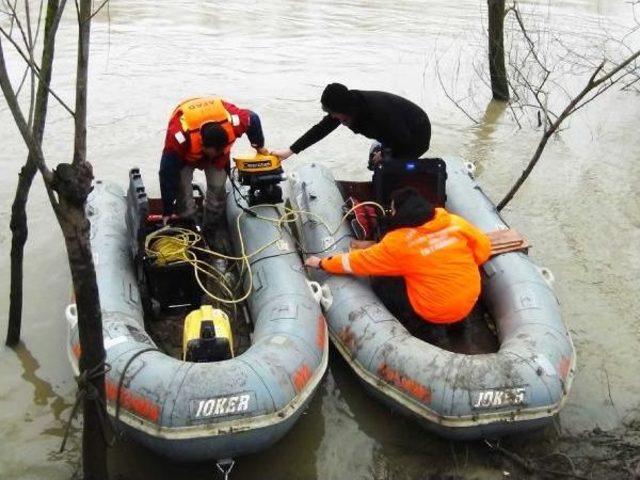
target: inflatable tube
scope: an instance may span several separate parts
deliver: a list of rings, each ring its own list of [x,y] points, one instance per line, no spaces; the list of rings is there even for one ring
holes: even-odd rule
[[[126,198],[123,190],[114,184],[97,182],[88,200],[87,212],[91,223],[91,242],[95,263],[102,312],[104,344],[110,370],[106,376],[108,414],[117,419],[116,426],[125,430],[130,437],[158,453],[180,461],[202,461],[234,457],[265,449],[284,435],[299,417],[318,386],[327,367],[328,355],[326,323],[309,287],[294,243],[285,231],[283,239],[252,258],[253,290],[248,302],[248,308],[255,325],[252,344],[248,350],[233,359],[211,363],[190,363],[173,358],[158,350],[144,328],[143,310],[128,243],[129,237],[125,223]],[[246,215],[241,218],[241,228],[247,252],[255,251],[277,232],[271,223]],[[68,344],[70,361],[77,374],[80,351],[76,307],[71,304],[67,309],[69,337]],[[232,232],[236,229],[235,219],[241,211],[229,197],[228,215]],[[276,218],[278,214],[273,207],[259,207],[260,215]]]
[[[321,283],[324,296],[323,303],[332,341],[368,390],[393,408],[414,417],[427,428],[449,438],[468,439],[499,436],[545,425],[564,405],[570,389],[575,368],[576,356],[570,335],[561,318],[558,300],[538,266],[523,252],[514,252],[495,256],[482,266],[482,299],[498,330],[500,345],[498,353],[475,355],[452,353],[415,338],[384,306],[371,289],[367,279],[332,275],[318,270],[315,278]],[[333,236],[318,218],[333,228],[341,221],[343,200],[333,177],[327,169],[316,163],[298,169],[291,176],[292,197],[300,208],[315,214],[303,216],[301,228],[305,252],[327,251],[323,255],[348,251],[352,232],[343,224]],[[508,228],[462,161],[448,157],[447,209],[467,219],[485,231]]]

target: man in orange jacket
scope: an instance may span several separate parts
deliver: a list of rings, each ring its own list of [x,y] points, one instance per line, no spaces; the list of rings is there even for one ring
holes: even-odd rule
[[[434,324],[450,325],[461,321],[470,313],[480,294],[481,281],[478,267],[490,257],[491,246],[489,238],[481,231],[462,218],[441,208],[435,208],[420,196],[416,189],[402,188],[392,195],[390,227],[380,242],[368,247],[322,259],[312,256],[305,261],[307,266],[323,269],[333,274],[343,274],[403,277],[406,283],[405,295],[412,310],[424,321]]]
[[[163,216],[165,221],[177,210],[178,215],[185,218],[192,218],[197,210],[192,190],[192,184],[194,169],[204,169],[207,185],[203,223],[205,234],[215,231],[218,223],[224,215],[226,194],[225,184],[229,167],[231,148],[237,138],[246,134],[252,146],[260,153],[266,153],[260,119],[257,114],[250,110],[240,108],[229,102],[218,97],[194,97],[184,101],[174,109],[168,124],[159,172],[161,195],[163,203]]]

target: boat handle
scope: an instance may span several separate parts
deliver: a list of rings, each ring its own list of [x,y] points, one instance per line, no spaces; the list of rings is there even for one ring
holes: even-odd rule
[[[321,305],[322,308],[326,310],[330,308],[333,302],[333,297],[329,286],[325,284],[323,285],[316,281],[306,281],[309,287],[316,302]]]
[[[70,328],[74,328],[78,321],[77,309],[77,305],[74,303],[68,305],[65,310],[65,315],[67,320],[70,327]]]
[[[475,164],[474,164],[471,162],[465,162],[464,165],[466,169],[468,174],[473,178],[475,176],[476,168]]]
[[[555,283],[555,277],[551,270],[549,268],[545,267],[538,267],[539,271],[543,278],[550,288],[552,288],[554,283]]]
[[[321,288],[321,292],[322,296],[321,295],[320,303],[322,307],[324,310],[328,310],[331,306],[333,302],[333,297],[329,285],[325,284],[323,284]]]
[[[318,303],[320,303],[322,299],[322,288],[318,281],[307,281],[307,283],[311,291],[315,301]]]

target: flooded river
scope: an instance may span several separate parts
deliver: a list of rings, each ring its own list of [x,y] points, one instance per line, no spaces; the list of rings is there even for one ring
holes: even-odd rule
[[[408,97],[423,106],[433,121],[432,156],[455,154],[477,163],[479,179],[496,202],[505,193],[534,151],[541,132],[525,121],[519,129],[506,109],[490,103],[490,93],[477,73],[485,64],[486,2],[349,0],[320,2],[293,0],[214,2],[154,2],[136,0],[115,3],[95,18],[92,35],[88,129],[89,158],[98,177],[125,184],[129,167],[140,166],[149,191],[158,195],[157,173],[166,123],[171,110],[184,97],[215,93],[261,114],[268,148],[285,148],[322,115],[318,99],[325,84],[337,80],[353,88],[386,90]],[[639,346],[640,210],[640,96],[614,89],[575,115],[560,136],[550,142],[535,172],[504,213],[508,222],[529,236],[535,261],[553,270],[564,316],[578,350],[578,369],[570,399],[559,417],[559,428],[565,432],[615,428],[640,413]],[[23,343],[16,351],[0,347],[0,478],[67,479],[78,466],[80,430],[76,430],[65,454],[57,453],[75,394],[75,384],[66,358],[64,309],[70,294],[70,279],[61,237],[40,179],[36,179],[29,205],[30,237],[26,253]],[[425,432],[368,397],[336,352],[332,352],[330,370],[309,409],[290,433],[267,452],[240,459],[231,478],[313,479],[422,478],[432,472],[448,472],[464,478],[502,479],[502,471],[491,466],[482,445],[450,443]],[[633,20],[629,3],[621,0],[574,0],[565,2],[522,2],[522,8],[536,24],[535,38],[543,42],[559,37],[567,48],[596,59],[604,35],[618,36]],[[27,154],[2,99],[0,103],[0,250],[0,331],[4,340],[9,285],[10,209],[19,170]],[[126,442],[112,449],[110,469],[114,478],[215,479],[215,465],[177,465]],[[289,166],[311,161],[325,162],[342,179],[365,179],[367,140],[340,129],[321,143],[286,161]],[[71,3],[59,34],[53,88],[71,104],[75,62],[75,28]],[[50,165],[71,159],[73,125],[65,113],[53,100],[44,148]],[[480,123],[474,124],[447,99],[436,76],[438,69],[449,93],[460,99]],[[566,65],[561,84],[576,92],[585,80]],[[235,149],[247,149],[245,139]],[[542,441],[537,434],[525,441]]]

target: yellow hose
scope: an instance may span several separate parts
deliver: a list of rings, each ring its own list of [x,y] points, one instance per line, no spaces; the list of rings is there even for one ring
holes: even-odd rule
[[[218,302],[234,305],[248,298],[252,290],[252,276],[250,258],[260,253],[283,238],[283,229],[282,224],[296,221],[299,214],[305,214],[316,218],[327,230],[330,236],[334,235],[351,212],[361,205],[372,205],[379,209],[384,216],[384,209],[379,203],[367,201],[350,208],[343,216],[337,226],[333,230],[329,227],[322,217],[311,212],[284,207],[285,213],[277,219],[266,217],[256,214],[255,218],[275,224],[278,233],[278,237],[266,243],[251,253],[246,253],[239,220],[247,213],[243,210],[236,218],[236,225],[240,247],[240,256],[236,257],[227,255],[195,245],[202,239],[200,235],[188,229],[167,226],[149,234],[145,240],[145,250],[148,255],[156,258],[159,265],[180,262],[190,263],[193,267],[197,283],[207,295]],[[238,298],[233,298],[233,291],[226,282],[224,275],[211,265],[198,259],[195,251],[201,252],[224,259],[242,262],[241,277],[246,267],[248,274],[249,284],[247,290]],[[225,291],[230,295],[229,299],[220,298],[209,291],[204,285],[200,277],[199,273],[216,278]],[[258,207],[278,207],[277,205],[265,204]],[[248,207],[252,212],[254,207]]]

